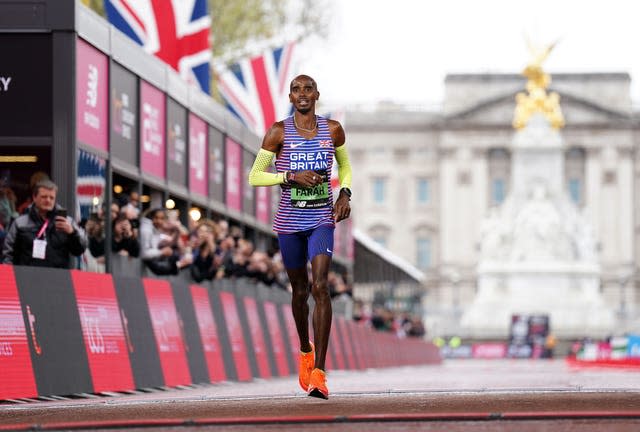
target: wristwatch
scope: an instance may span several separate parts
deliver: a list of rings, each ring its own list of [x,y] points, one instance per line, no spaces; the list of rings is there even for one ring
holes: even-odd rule
[[[286,183],[289,184],[292,182],[295,182],[295,173],[291,171],[286,171],[285,176]]]
[[[348,197],[351,200],[352,192],[349,188],[345,187],[342,187],[340,191],[345,193]]]

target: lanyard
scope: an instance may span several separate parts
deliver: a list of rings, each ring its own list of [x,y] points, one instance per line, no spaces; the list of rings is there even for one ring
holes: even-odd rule
[[[42,236],[46,229],[49,223],[49,219],[46,219],[44,223],[39,231],[36,236],[36,238],[40,238]]]

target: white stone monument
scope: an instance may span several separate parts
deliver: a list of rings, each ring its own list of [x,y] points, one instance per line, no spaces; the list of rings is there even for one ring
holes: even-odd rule
[[[549,314],[551,332],[559,338],[602,337],[610,333],[614,325],[614,314],[606,305],[600,293],[600,271],[595,241],[590,225],[565,191],[564,160],[564,143],[559,130],[564,124],[557,94],[547,95],[545,90],[550,80],[540,67],[543,58],[528,66],[524,73],[529,79],[527,86],[530,95],[519,94],[514,126],[517,130],[512,141],[511,177],[512,181],[509,195],[500,207],[491,209],[491,213],[483,222],[481,233],[476,296],[461,317],[461,333],[471,338],[507,338],[512,314]]]

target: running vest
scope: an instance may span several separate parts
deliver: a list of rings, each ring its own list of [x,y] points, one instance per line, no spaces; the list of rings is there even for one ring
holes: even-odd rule
[[[281,195],[278,210],[274,218],[273,227],[275,232],[285,234],[308,230],[323,225],[334,226],[333,211],[333,197],[330,180],[335,150],[326,118],[316,115],[317,125],[317,132],[315,138],[307,139],[298,134],[293,121],[293,116],[284,120],[284,144],[275,164],[278,172],[289,171],[293,172],[311,170],[323,176],[324,180],[322,184],[311,188],[304,188],[294,185],[281,185]]]

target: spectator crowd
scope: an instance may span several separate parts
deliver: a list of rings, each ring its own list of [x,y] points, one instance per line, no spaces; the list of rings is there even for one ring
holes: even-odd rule
[[[139,197],[136,192],[114,197],[110,209],[110,236],[107,236],[106,221],[106,208],[102,207],[77,224],[55,201],[57,188],[45,175],[34,175],[30,185],[35,194],[19,205],[10,187],[0,187],[0,262],[7,263],[73,268],[96,272],[105,272],[105,255],[107,251],[125,257],[140,258],[149,273],[158,276],[185,274],[195,282],[210,281],[226,278],[247,278],[265,285],[290,291],[291,289],[279,250],[274,247],[265,251],[257,249],[252,241],[246,238],[241,227],[232,225],[227,220],[203,218],[196,221],[189,217],[189,226],[182,224],[177,210],[153,207],[141,213]],[[380,331],[394,332],[400,337],[410,336],[423,337],[426,333],[420,317],[409,314],[395,314],[387,308],[380,306],[371,307],[356,299],[352,318]],[[41,261],[31,259],[27,262],[14,261],[14,244],[10,248],[2,247],[13,224],[17,226],[9,240],[21,247],[20,232],[27,233],[27,241],[37,243],[38,239],[31,228],[45,225],[41,239],[52,243],[46,251],[47,259],[62,253],[77,258],[69,260],[69,266],[57,256],[55,262]],[[342,298],[353,300],[352,288],[346,275],[331,270],[327,276],[331,299]],[[53,187],[53,201],[47,203],[42,210],[38,190],[47,191]],[[47,228],[45,222],[48,217],[53,223]],[[64,242],[65,248],[52,247]],[[8,250],[12,253],[11,257],[3,256]],[[30,245],[26,252],[33,255]],[[105,242],[110,237],[110,247]],[[29,229],[21,231],[21,226]]]

